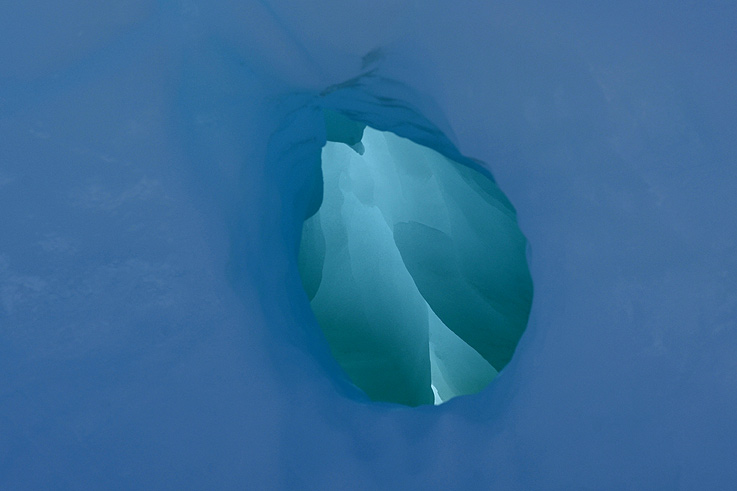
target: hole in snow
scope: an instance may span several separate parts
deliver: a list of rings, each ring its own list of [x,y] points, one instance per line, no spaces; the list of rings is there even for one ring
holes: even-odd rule
[[[514,208],[492,180],[479,171],[452,161],[435,151],[398,136],[359,124],[337,113],[326,111],[327,142],[322,151],[324,194],[320,210],[304,222],[299,259],[300,274],[312,308],[334,356],[353,382],[372,399],[409,405],[438,404],[456,396],[478,392],[487,385],[510,360],[527,323],[532,297],[532,285],[525,254],[526,241],[518,227]]]

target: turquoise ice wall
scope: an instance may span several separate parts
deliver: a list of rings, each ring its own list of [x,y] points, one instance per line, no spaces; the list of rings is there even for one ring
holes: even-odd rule
[[[519,229],[513,207],[492,180],[477,171],[407,139],[357,124],[332,112],[326,112],[327,142],[322,152],[324,195],[321,209],[304,223],[300,253],[300,272],[314,312],[336,359],[352,380],[373,399],[413,405],[438,403],[459,395],[474,393],[486,386],[509,361],[526,326],[532,298],[532,286],[525,255],[527,242]]]

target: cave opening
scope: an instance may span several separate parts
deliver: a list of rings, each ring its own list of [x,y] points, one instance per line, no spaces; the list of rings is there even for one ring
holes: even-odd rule
[[[332,353],[349,378],[373,400],[409,405],[440,404],[456,396],[477,393],[489,384],[508,363],[527,324],[532,300],[532,283],[526,259],[526,239],[518,227],[515,210],[488,172],[454,161],[432,149],[387,131],[379,131],[333,110],[324,110],[327,141],[322,150],[323,196],[321,207],[303,223],[298,265],[304,289]]]

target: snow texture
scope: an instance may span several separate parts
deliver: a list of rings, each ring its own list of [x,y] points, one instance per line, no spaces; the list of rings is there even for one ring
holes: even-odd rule
[[[385,489],[729,489],[737,487],[737,186],[736,7],[733,2],[482,2],[143,0],[116,2],[27,0],[0,4],[0,488]],[[529,325],[509,366],[481,393],[418,409],[367,401],[331,359],[296,271],[301,220],[318,208],[321,192],[319,151],[325,139],[321,107],[351,111],[376,129],[393,131],[459,161],[466,154],[485,164],[516,208],[519,224],[530,245],[528,257],[535,290]]]

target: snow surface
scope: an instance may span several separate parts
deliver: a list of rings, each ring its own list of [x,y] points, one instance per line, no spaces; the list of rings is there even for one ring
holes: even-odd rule
[[[31,0],[0,5],[0,488],[419,489],[645,488],[724,489],[737,487],[737,227],[736,5],[732,2],[554,2],[358,2],[134,0],[120,3],[77,0],[54,4]],[[408,408],[369,402],[351,386],[329,355],[300,284],[295,261],[301,217],[319,202],[320,106],[362,110],[378,129],[391,130],[448,154],[454,150],[486,163],[517,210],[519,223],[530,243],[529,259],[535,290],[530,322],[512,361],[485,391],[435,407]]]

